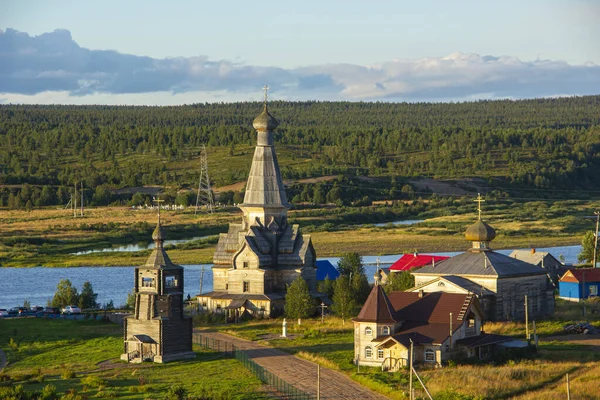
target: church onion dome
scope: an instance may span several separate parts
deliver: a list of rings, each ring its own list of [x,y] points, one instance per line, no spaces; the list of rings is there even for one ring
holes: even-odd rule
[[[481,220],[478,221],[466,229],[465,236],[468,241],[475,242],[487,242],[491,241],[496,237],[496,233],[494,229],[489,225]]]
[[[254,119],[253,123],[253,127],[258,131],[270,131],[274,130],[278,127],[279,123],[274,117],[270,115],[267,108],[267,104],[265,102],[264,108],[262,113]]]
[[[152,238],[155,242],[160,241],[160,242],[164,241],[166,237],[163,229],[162,226],[159,221],[154,231],[153,230]]]

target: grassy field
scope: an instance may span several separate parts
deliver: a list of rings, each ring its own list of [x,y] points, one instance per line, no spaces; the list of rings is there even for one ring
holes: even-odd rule
[[[108,248],[117,245],[147,243],[151,240],[151,233],[156,223],[156,213],[151,210],[135,210],[125,207],[88,208],[84,217],[74,219],[67,210],[49,208],[31,211],[15,210],[1,210],[0,223],[3,229],[0,241],[0,266],[28,267],[33,266],[96,266],[136,265],[144,262],[150,251],[99,253],[80,255],[71,254],[83,250]],[[458,251],[467,249],[470,245],[464,239],[464,230],[477,219],[471,203],[459,202],[449,207],[430,208],[415,215],[406,215],[392,207],[339,208],[333,207],[300,209],[289,211],[290,221],[300,224],[304,232],[310,234],[318,257],[338,256],[345,252],[352,251],[364,255],[381,255],[408,252]],[[484,218],[493,225],[498,234],[493,243],[494,249],[511,248],[543,247],[579,244],[585,231],[592,229],[592,223],[581,217],[600,207],[600,202],[583,202],[567,201],[506,203],[490,206]],[[169,253],[174,262],[182,264],[211,263],[218,233],[227,231],[228,223],[241,220],[241,212],[236,208],[229,208],[210,215],[202,213],[194,215],[193,210],[163,212],[162,217],[168,240],[204,236],[209,238],[169,248]],[[426,219],[421,223],[409,226],[387,224],[383,226],[368,225],[373,219],[392,221],[398,219]]]
[[[420,374],[436,400],[519,399],[545,399],[545,394],[554,393],[549,399],[566,399],[564,380],[567,373],[571,375],[572,393],[577,393],[577,399],[596,399],[600,389],[600,354],[598,347],[570,343],[567,336],[560,336],[564,324],[581,320],[581,305],[558,300],[554,319],[537,323],[538,332],[541,336],[539,351],[532,359],[517,360],[499,364],[482,363],[447,366],[441,369],[421,369]],[[288,324],[288,339],[277,338],[281,331],[281,321],[253,321],[235,325],[218,326],[209,328],[275,347],[344,373],[361,384],[395,399],[406,399],[408,391],[408,375],[406,371],[395,373],[383,373],[379,369],[361,367],[359,373],[351,361],[353,357],[353,326],[351,322],[342,323],[339,318],[328,316],[323,324],[319,319],[303,320],[301,325]],[[524,323],[487,323],[484,328],[488,332],[508,334],[518,337],[525,337]],[[600,328],[600,313],[588,314],[588,320]],[[425,393],[421,389],[416,391],[419,398],[425,398]],[[594,339],[600,344],[600,338]]]
[[[197,359],[170,363],[163,365],[146,363],[140,364],[128,364],[118,359],[123,347],[122,326],[92,321],[46,320],[31,318],[30,319],[0,320],[0,346],[7,354],[9,365],[0,376],[0,398],[9,398],[8,393],[21,390],[31,392],[51,391],[53,386],[56,394],[72,393],[74,398],[175,399],[178,393],[186,392],[190,399],[262,399],[269,398],[260,381],[252,375],[236,360],[224,358],[223,354],[195,349]]]

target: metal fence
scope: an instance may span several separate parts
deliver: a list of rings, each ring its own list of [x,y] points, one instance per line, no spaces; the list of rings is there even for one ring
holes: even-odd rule
[[[280,395],[282,399],[307,400],[315,400],[316,396],[307,393],[297,388],[273,374],[249,358],[246,352],[237,348],[236,346],[229,342],[204,336],[200,334],[193,334],[193,343],[207,349],[226,353],[239,361],[251,372],[264,383],[269,386]]]

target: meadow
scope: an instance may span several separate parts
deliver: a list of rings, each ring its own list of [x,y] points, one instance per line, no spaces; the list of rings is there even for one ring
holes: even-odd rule
[[[123,345],[122,326],[108,323],[91,321],[47,320],[28,318],[26,319],[0,320],[0,346],[6,353],[9,363],[0,376],[0,398],[28,398],[18,393],[36,393],[45,395],[47,399],[59,398],[76,399],[98,398],[141,399],[265,399],[270,397],[260,381],[249,372],[237,360],[226,358],[223,354],[194,348],[196,359],[165,364],[128,364],[119,360]]]
[[[458,251],[467,249],[469,245],[464,239],[464,229],[476,220],[474,203],[465,198],[422,202],[415,201],[406,206],[394,204],[359,207],[307,206],[291,210],[289,216],[291,223],[298,223],[305,234],[310,234],[318,257],[333,257],[349,251],[357,252],[362,255],[380,255],[410,252]],[[30,211],[20,210],[1,210],[0,217],[3,235],[0,239],[0,266],[28,267],[33,266],[97,266],[136,265],[145,261],[150,251],[99,253],[76,255],[70,253],[119,245],[150,242],[152,231],[156,224],[156,211],[148,209],[134,209],[127,207],[99,207],[86,209],[84,217],[73,218],[69,210],[45,208]],[[544,247],[579,244],[586,230],[592,230],[593,224],[584,217],[600,207],[600,201],[540,201],[523,203],[501,200],[486,206],[484,217],[498,232],[492,248]],[[195,215],[193,209],[178,211],[163,211],[161,218],[169,240],[203,236],[208,238],[168,247],[171,258],[179,264],[211,263],[218,232],[227,232],[228,224],[241,220],[241,210],[229,206],[213,214],[201,213]],[[413,225],[392,225],[392,220],[421,219],[426,221]],[[376,222],[385,224],[375,227]]]

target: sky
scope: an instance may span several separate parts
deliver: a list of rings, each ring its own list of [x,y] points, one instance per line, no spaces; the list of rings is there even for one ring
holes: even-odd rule
[[[158,105],[261,100],[263,86],[268,83],[270,99],[299,100],[396,101],[460,101],[484,99],[586,95],[600,92],[600,0],[418,0],[365,0],[241,1],[135,1],[0,1],[0,103],[87,104],[133,104]]]

